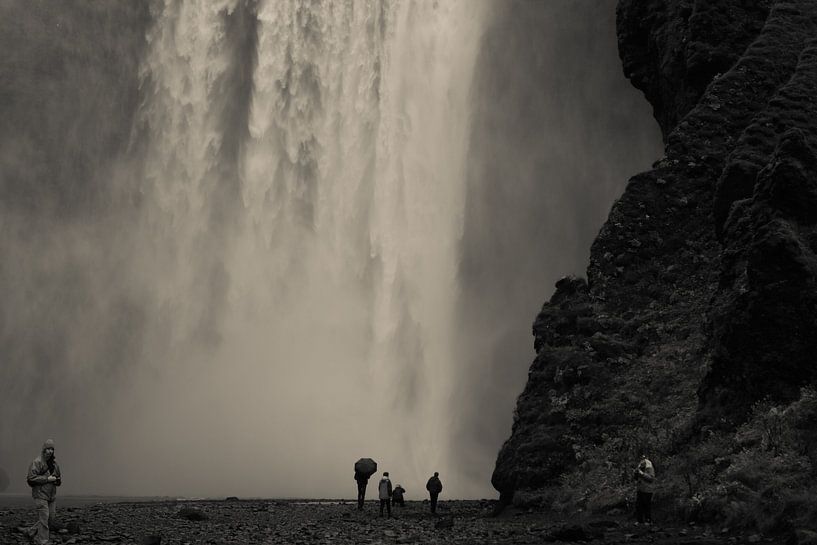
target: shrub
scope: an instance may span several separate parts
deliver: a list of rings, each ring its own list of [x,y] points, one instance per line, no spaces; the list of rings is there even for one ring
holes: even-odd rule
[[[694,483],[693,499],[686,504],[686,514],[699,520],[719,520],[731,528],[758,531],[768,534],[780,534],[804,527],[812,527],[817,520],[817,510],[814,506],[817,490],[813,485],[814,432],[811,432],[817,413],[817,396],[813,390],[804,388],[799,399],[787,406],[776,405],[768,400],[763,400],[754,406],[749,420],[731,435],[722,435],[689,449],[686,468],[695,476],[690,478]]]

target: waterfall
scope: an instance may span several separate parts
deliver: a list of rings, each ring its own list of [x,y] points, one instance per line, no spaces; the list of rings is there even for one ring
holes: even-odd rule
[[[469,94],[485,9],[480,3],[466,2],[400,4],[394,18],[381,88],[381,117],[375,174],[374,214],[370,229],[374,255],[380,266],[377,280],[374,318],[376,375],[388,379],[386,394],[399,403],[394,409],[413,415],[405,424],[415,433],[406,436],[413,457],[403,462],[413,464],[414,474],[427,474],[437,467],[454,477],[456,465],[451,463],[450,424],[456,413],[451,394],[454,383],[454,315],[458,297],[457,280],[458,243],[462,234],[466,186],[465,171],[469,133]]]
[[[469,0],[438,2],[349,1],[183,2],[169,0],[155,5],[142,76],[144,92],[137,132],[144,149],[142,221],[144,251],[155,260],[143,281],[157,317],[151,336],[154,374],[139,378],[133,392],[157,391],[153,406],[138,408],[139,437],[157,437],[156,464],[173,449],[165,444],[183,440],[229,467],[239,463],[238,453],[257,450],[291,465],[299,484],[288,483],[286,468],[249,485],[259,495],[323,495],[326,482],[339,494],[357,457],[373,456],[399,480],[418,484],[435,470],[450,474],[448,432],[451,417],[453,319],[457,297],[457,246],[462,230],[469,119],[468,96],[485,7]],[[197,492],[225,489],[219,477]],[[251,74],[249,92],[237,81],[244,72]],[[189,422],[198,417],[212,424],[205,429]],[[155,477],[139,475],[155,486],[162,486]],[[237,111],[245,126],[233,128]]]
[[[430,473],[440,471],[447,497],[488,497],[495,454],[510,430],[513,407],[533,356],[529,325],[560,275],[583,272],[592,239],[627,178],[660,155],[660,137],[646,103],[621,75],[615,51],[615,0],[153,0],[113,3],[64,3],[44,11],[22,1],[2,3],[0,24],[11,45],[2,72],[6,124],[0,126],[0,345],[7,377],[0,382],[0,437],[0,456],[7,471],[25,466],[46,435],[55,438],[71,475],[64,492],[144,495],[354,497],[351,464],[361,456],[373,457],[417,500]]]

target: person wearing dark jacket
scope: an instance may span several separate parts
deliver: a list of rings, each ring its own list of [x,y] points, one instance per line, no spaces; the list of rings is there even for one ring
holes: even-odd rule
[[[399,484],[393,489],[392,499],[392,503],[399,506],[403,507],[405,504],[404,499],[405,489]]]
[[[436,515],[436,511],[438,496],[442,490],[442,484],[439,478],[439,473],[435,472],[433,476],[429,479],[427,483],[426,488],[430,495],[430,499],[431,513]]]
[[[384,472],[378,487],[380,503],[380,516],[382,516],[384,511],[384,506],[388,511],[388,517],[391,518],[391,499],[393,492],[391,481],[390,481],[388,472]]]
[[[27,483],[32,489],[32,496],[38,512],[38,521],[30,530],[31,537],[35,537],[35,542],[41,545],[49,544],[49,525],[56,516],[56,488],[61,485],[61,472],[54,455],[55,445],[53,439],[47,439],[43,445],[40,455],[34,459],[29,468],[27,476]]]
[[[358,489],[358,510],[362,510],[364,505],[366,489],[370,475],[362,473],[356,471],[354,478],[356,480]]]
[[[655,484],[655,470],[653,465],[646,455],[642,455],[639,463],[634,472],[634,477],[637,482],[636,511],[637,524],[643,523],[649,525],[652,523],[651,510],[651,505]]]

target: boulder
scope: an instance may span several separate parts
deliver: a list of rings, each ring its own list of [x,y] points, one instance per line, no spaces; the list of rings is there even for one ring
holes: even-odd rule
[[[209,517],[201,510],[197,508],[193,507],[183,507],[178,511],[177,516],[184,519],[192,521],[200,521],[207,520]]]
[[[587,526],[577,525],[565,525],[551,532],[544,537],[546,541],[582,542],[585,542],[602,537],[603,533],[601,530]]]

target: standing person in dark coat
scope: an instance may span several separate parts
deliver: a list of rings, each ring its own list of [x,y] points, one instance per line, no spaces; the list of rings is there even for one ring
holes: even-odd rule
[[[655,470],[652,463],[645,454],[642,454],[640,461],[634,472],[634,477],[637,482],[636,513],[637,524],[643,523],[649,525],[652,523],[651,510],[651,505],[655,482]]]
[[[364,505],[366,489],[370,475],[362,473],[356,471],[354,478],[357,482],[358,492],[358,510],[362,510]]]
[[[430,494],[430,499],[431,513],[436,515],[436,511],[438,496],[442,490],[442,484],[439,478],[439,473],[435,472],[433,476],[428,480],[426,487]]]
[[[392,502],[394,504],[403,507],[405,504],[404,499],[405,489],[399,484],[393,489]]]
[[[32,496],[38,512],[38,521],[28,532],[38,545],[46,545],[50,540],[49,525],[56,516],[56,487],[61,486],[61,472],[54,455],[55,445],[53,439],[47,439],[43,445],[40,455],[34,459],[29,468],[27,476],[27,483],[32,489]]]
[[[378,487],[380,503],[380,516],[382,516],[384,511],[384,507],[386,507],[388,511],[388,517],[391,518],[391,499],[393,492],[391,481],[390,481],[388,472],[384,472]]]

